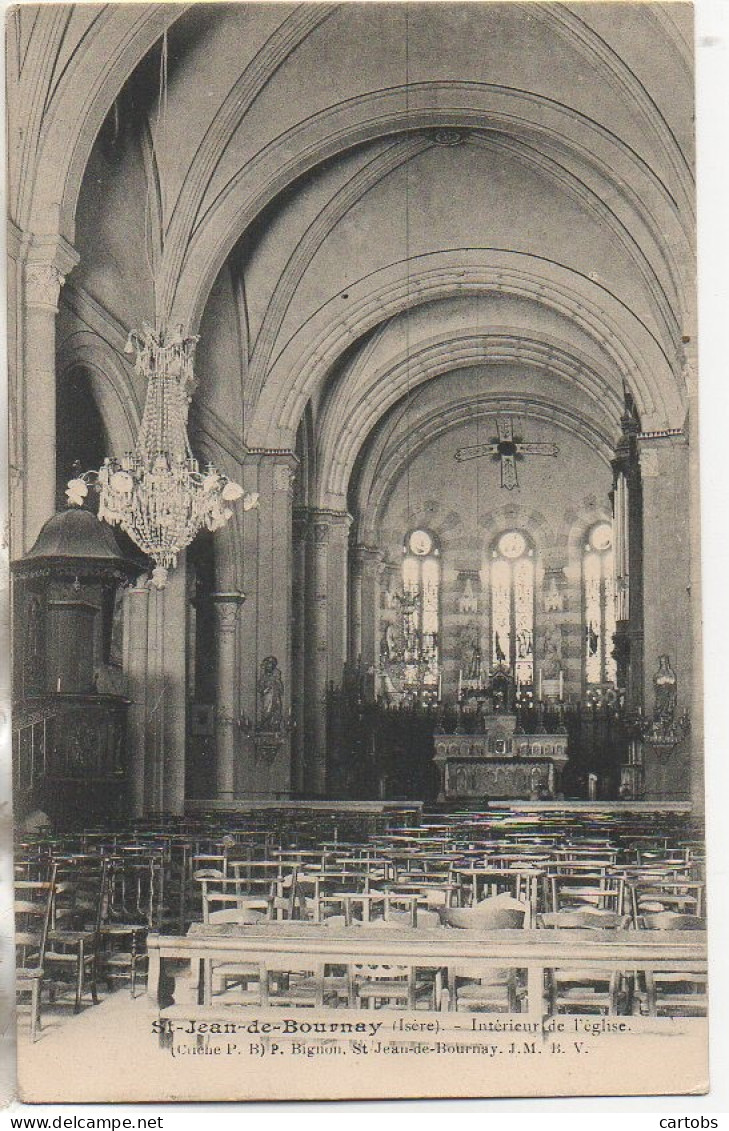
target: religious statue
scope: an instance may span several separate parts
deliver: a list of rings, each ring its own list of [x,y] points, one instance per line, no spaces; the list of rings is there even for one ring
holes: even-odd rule
[[[474,639],[470,646],[470,652],[466,669],[467,673],[467,679],[470,681],[480,681],[482,676],[482,652],[477,640]]]
[[[654,722],[669,726],[674,722],[677,699],[677,677],[671,666],[669,654],[659,655],[659,668],[654,677]]]
[[[476,613],[478,610],[478,601],[474,592],[473,581],[471,577],[466,577],[463,593],[458,601],[458,606],[460,614]]]
[[[283,728],[283,702],[284,688],[283,681],[276,656],[268,656],[261,663],[258,684],[259,711],[258,730],[266,732],[280,732]]]
[[[545,581],[543,593],[543,609],[545,613],[556,612],[562,612],[564,609],[564,595],[558,583],[557,578],[554,572],[550,572]]]
[[[548,625],[543,636],[543,659],[542,672],[545,679],[557,679],[562,669],[562,655],[563,645],[561,628],[553,625]]]
[[[386,664],[393,662],[397,659],[398,648],[395,627],[391,622],[387,622],[384,626],[382,633],[380,644],[380,651],[381,661]]]

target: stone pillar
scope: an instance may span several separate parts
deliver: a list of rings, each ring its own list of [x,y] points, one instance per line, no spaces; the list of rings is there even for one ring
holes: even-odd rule
[[[242,639],[241,704],[243,712],[252,723],[252,732],[245,740],[236,792],[244,796],[287,797],[291,790],[291,737],[290,733],[292,673],[292,512],[293,486],[298,460],[291,450],[249,451],[244,461],[243,482],[246,491],[257,491],[260,497],[259,508],[243,514],[243,582],[247,596],[242,619]],[[283,682],[285,727],[277,753],[262,756],[254,736],[258,712],[257,683],[262,661],[269,655],[276,658]]]
[[[7,225],[7,326],[6,331],[7,345],[8,457],[9,481],[10,554],[14,558],[20,557],[27,545],[24,535],[23,468],[24,397],[20,378],[23,371],[22,347],[23,343],[23,266],[26,248],[24,233],[8,218]]]
[[[55,368],[56,322],[60,292],[66,275],[78,261],[78,254],[61,236],[51,240],[31,240],[25,263],[24,280],[23,373],[22,382],[23,492],[23,553],[32,546],[42,526],[56,511],[56,375]]]
[[[367,699],[375,698],[375,683],[378,660],[379,633],[380,582],[382,571],[383,552],[374,547],[358,544],[354,550],[355,559],[352,581],[352,603],[357,615],[353,611],[352,636],[352,657],[354,661],[360,658],[362,681],[362,692]]]
[[[296,508],[293,518],[293,566],[292,589],[292,660],[291,683],[292,713],[292,790],[298,794],[303,793],[305,780],[306,726],[305,712],[306,655],[307,622],[306,607],[308,515],[306,508]]]
[[[691,707],[693,699],[693,644],[691,594],[691,533],[689,512],[689,472],[687,439],[682,430],[670,430],[663,432],[641,434],[639,438],[640,463],[643,494],[643,582],[646,599],[644,603],[644,702],[649,716],[655,706],[653,681],[661,655],[667,654],[677,677],[677,714]],[[650,800],[688,799],[690,795],[690,736],[669,753],[657,754],[647,743],[645,747],[646,798]]]
[[[215,720],[216,744],[216,794],[218,798],[232,800],[235,794],[235,772],[239,715],[238,702],[238,664],[237,631],[240,608],[246,598],[241,592],[219,592],[212,594],[217,624],[217,696]]]
[[[180,815],[184,812],[187,720],[186,646],[187,586],[184,552],[178,556],[178,564],[170,573],[166,587],[160,590],[150,586],[148,607],[147,666],[147,679],[144,764],[145,812],[164,812]]]
[[[613,524],[615,535],[616,594],[616,623],[615,650],[619,685],[625,688],[627,709],[634,711],[644,706],[644,608],[643,491],[638,441],[639,425],[635,412],[627,405],[621,421],[623,434],[616,448],[612,462],[614,486],[613,491]]]
[[[150,590],[145,578],[141,578],[137,584],[125,591],[125,647],[124,666],[128,696],[131,701],[127,718],[127,729],[128,773],[130,784],[130,814],[135,817],[143,815],[145,808],[145,745],[148,687],[148,635]]]
[[[362,654],[362,609],[364,561],[363,546],[357,544],[352,548],[350,568],[350,620],[349,643],[349,660],[352,665],[356,665],[361,662]]]
[[[310,657],[307,667],[308,732],[311,736],[311,753],[307,769],[306,792],[316,797],[325,797],[327,790],[327,692],[330,683],[341,686],[347,654],[348,622],[348,534],[351,517],[345,512],[317,509],[310,511],[311,533],[309,563],[311,582],[307,596],[307,628]]]
[[[164,673],[165,651],[164,618],[164,592],[151,586],[148,609],[148,626],[147,695],[145,729],[144,777],[145,785],[145,813],[161,812],[164,808],[163,785],[163,756],[165,737],[164,729],[165,713],[165,682]]]
[[[311,624],[309,643],[313,650],[307,667],[308,681],[307,694],[311,711],[311,749],[308,768],[307,793],[317,797],[324,797],[326,793],[327,767],[326,736],[326,703],[329,666],[329,580],[328,557],[330,530],[329,523],[317,514],[312,520],[311,569],[313,602],[309,609]]]
[[[349,627],[348,606],[349,570],[349,529],[352,517],[346,512],[331,512],[328,516],[330,528],[328,560],[329,576],[329,613],[328,618],[329,642],[328,681],[339,687],[342,683],[345,666],[349,654],[348,647]]]

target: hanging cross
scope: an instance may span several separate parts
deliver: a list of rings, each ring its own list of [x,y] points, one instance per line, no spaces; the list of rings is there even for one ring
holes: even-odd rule
[[[560,452],[558,446],[552,443],[532,442],[524,442],[522,438],[513,435],[513,422],[511,418],[497,419],[498,436],[492,438],[491,442],[459,448],[455,454],[455,460],[462,462],[488,455],[501,464],[501,487],[510,490],[518,486],[518,479],[516,461],[528,454],[555,456]]]

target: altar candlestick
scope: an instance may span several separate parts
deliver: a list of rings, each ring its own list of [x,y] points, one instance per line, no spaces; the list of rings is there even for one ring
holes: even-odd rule
[[[543,681],[542,670],[540,667],[539,672],[539,685],[538,689],[539,693],[539,699],[541,703],[543,696]]]
[[[561,669],[559,675],[559,699],[561,703],[563,701],[564,687],[564,675]]]
[[[462,669],[459,668],[458,687],[458,700],[460,701],[462,689]]]

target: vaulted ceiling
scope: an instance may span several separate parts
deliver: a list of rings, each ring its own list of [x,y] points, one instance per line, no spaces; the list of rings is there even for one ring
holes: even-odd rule
[[[461,420],[465,405],[482,412],[527,407],[574,429],[607,454],[616,432],[625,385],[634,393],[645,428],[681,427],[689,397],[682,339],[694,337],[692,29],[687,5],[514,3],[140,5],[16,8],[10,15],[11,208],[17,225],[38,236],[58,229],[82,254],[65,299],[76,315],[85,300],[103,311],[119,335],[143,319],[179,322],[200,334],[198,416],[201,442],[237,457],[247,448],[293,447],[305,412],[310,414],[316,502],[343,506],[357,468],[357,491],[366,480],[366,453],[397,462],[397,406],[420,390],[424,398],[408,425],[426,435]],[[81,327],[68,315],[64,357]],[[158,100],[161,64],[167,69],[166,98]]]

